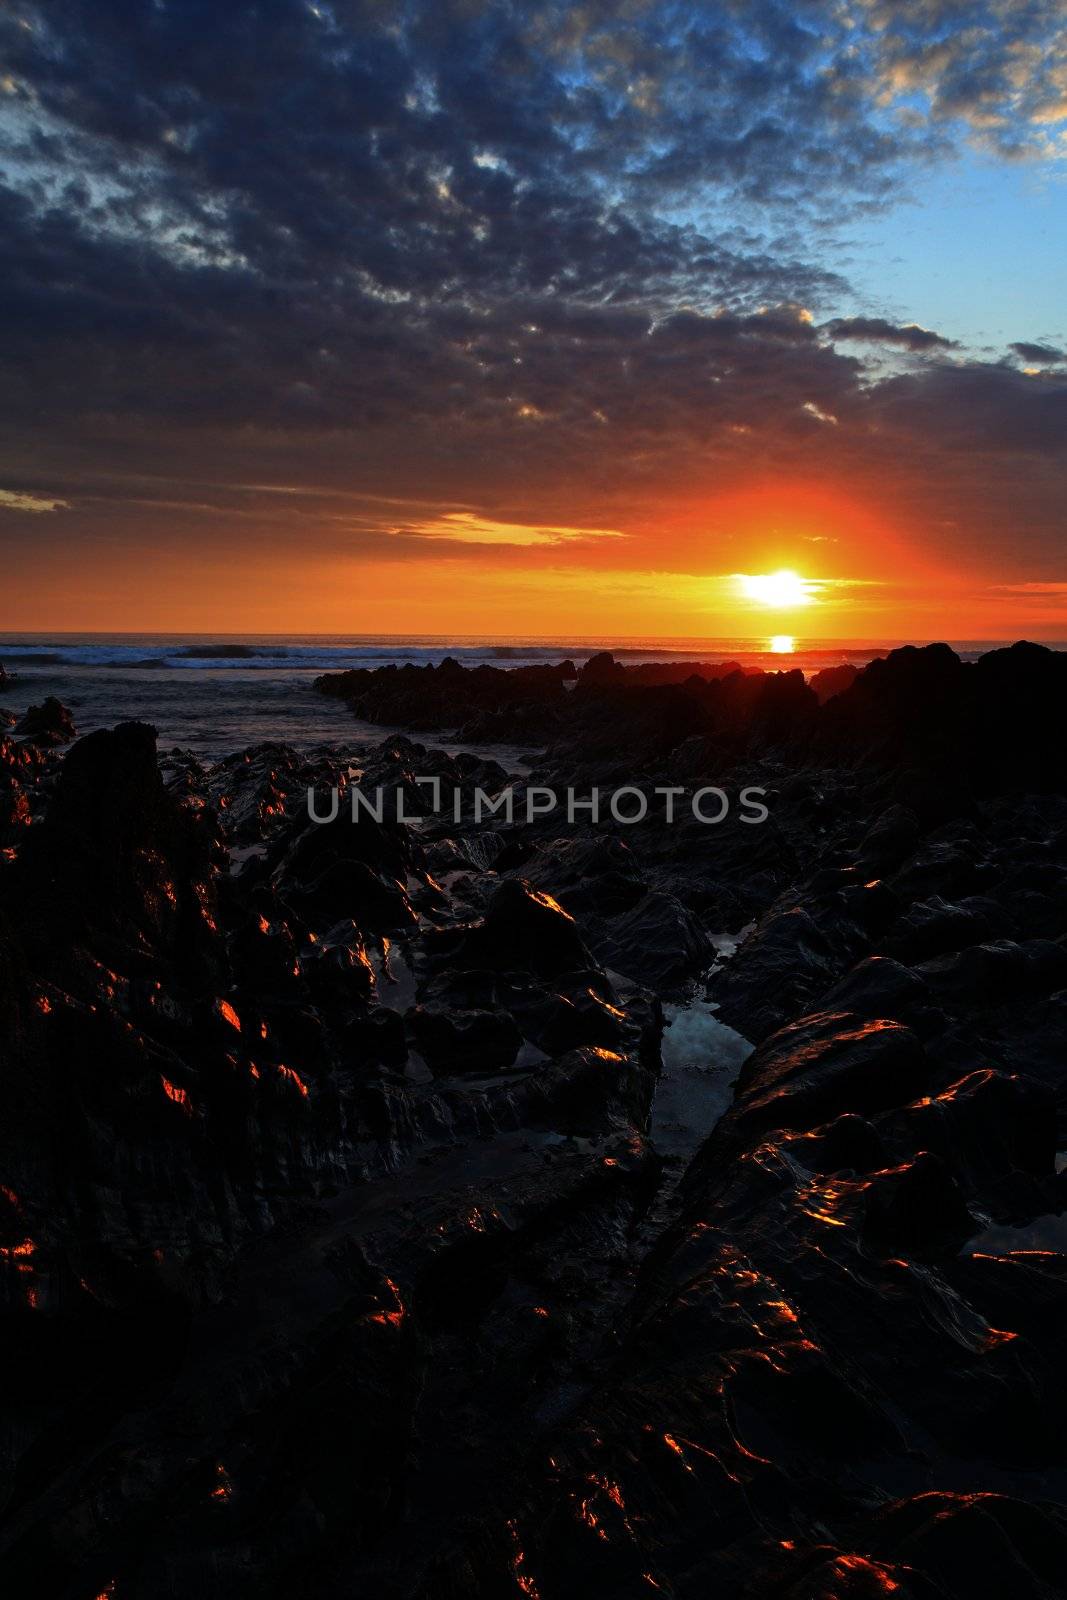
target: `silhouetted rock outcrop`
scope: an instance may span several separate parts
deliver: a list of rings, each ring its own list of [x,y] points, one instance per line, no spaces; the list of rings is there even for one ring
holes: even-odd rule
[[[813,674],[810,680],[810,686],[817,695],[820,705],[851,686],[858,675],[860,669],[851,664],[842,664],[820,670]]]

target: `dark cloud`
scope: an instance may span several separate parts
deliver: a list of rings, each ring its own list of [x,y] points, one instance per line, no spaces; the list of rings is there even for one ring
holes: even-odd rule
[[[823,325],[823,330],[833,339],[896,345],[917,352],[940,348],[945,349],[955,347],[955,342],[937,333],[914,324],[898,325],[881,318],[869,317],[835,318]]]
[[[1043,344],[1024,342],[1015,342],[1010,347],[1013,353],[1026,362],[1032,364],[1056,364],[1067,361],[1067,354],[1059,349]]]

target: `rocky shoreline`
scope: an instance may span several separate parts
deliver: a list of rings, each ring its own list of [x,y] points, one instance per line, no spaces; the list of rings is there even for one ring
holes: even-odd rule
[[[46,706],[0,737],[0,1264],[6,1344],[0,1569],[13,1593],[146,1600],[165,1595],[618,1600],[650,1595],[852,1600],[1059,1596],[1067,1563],[1061,1336],[1067,1317],[1059,1151],[1067,1146],[1067,657],[1020,644],[965,665],[942,645],[819,674],[744,672],[732,663],[626,667],[604,655],[581,667],[380,669],[319,680],[365,721],[408,728],[348,759],[264,744],[207,768],[132,722],[76,741],[65,708]],[[764,825],[529,821],[434,814],[416,777],[432,775],[446,797],[527,785],[759,785],[769,797]],[[306,793],[359,785],[403,797],[409,824],[341,809],[330,824],[309,822]],[[444,733],[469,746],[507,743],[530,751],[528,774],[419,740]]]

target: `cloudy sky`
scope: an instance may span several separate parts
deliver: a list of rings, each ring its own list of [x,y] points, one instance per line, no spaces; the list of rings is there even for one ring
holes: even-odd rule
[[[829,637],[1067,638],[1067,3],[1063,0],[587,0],[408,0],[231,0],[12,0],[0,21],[0,626],[23,628],[732,636],[785,627]],[[807,607],[775,617],[736,577],[787,567],[812,580]]]

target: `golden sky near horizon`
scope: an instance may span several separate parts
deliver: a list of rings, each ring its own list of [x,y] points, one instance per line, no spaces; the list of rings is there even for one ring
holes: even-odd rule
[[[518,509],[501,516],[463,509],[423,515],[399,538],[386,518],[374,553],[346,553],[334,521],[307,535],[315,510],[292,498],[275,496],[263,514],[263,537],[256,537],[255,516],[235,547],[229,515],[215,542],[198,527],[194,555],[177,528],[130,553],[123,539],[95,538],[77,563],[61,545],[22,588],[15,606],[0,596],[0,625],[8,631],[461,634],[504,637],[742,637],[775,634],[807,639],[1064,637],[1067,633],[1067,585],[998,582],[995,567],[963,571],[895,533],[870,508],[819,488],[745,489],[701,504],[688,500],[621,526],[522,521]],[[775,580],[783,571],[801,581]]]

